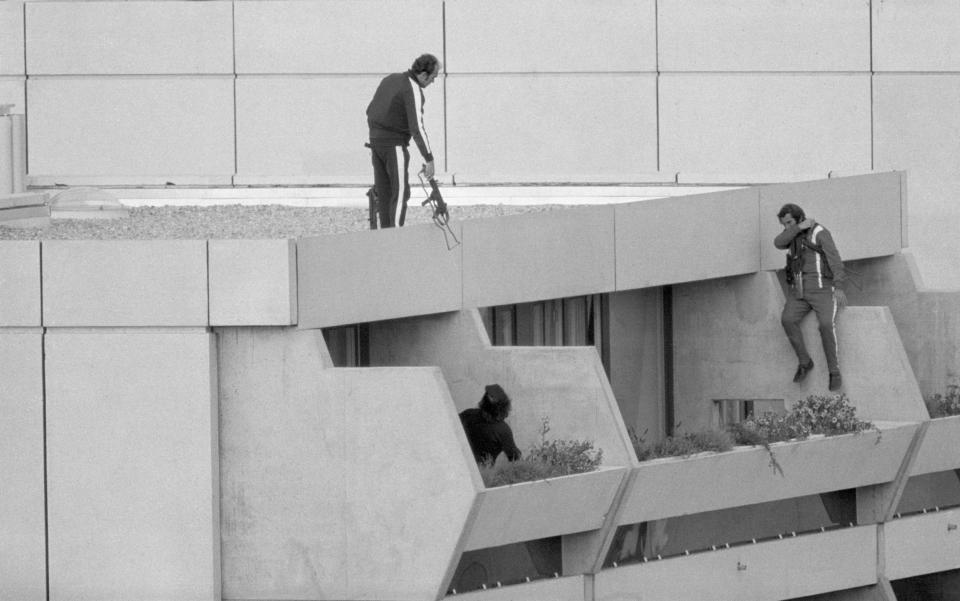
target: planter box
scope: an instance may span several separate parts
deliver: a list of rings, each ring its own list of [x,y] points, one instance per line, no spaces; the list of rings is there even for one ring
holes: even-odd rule
[[[910,472],[911,476],[956,469],[960,469],[960,445],[956,445],[960,437],[960,415],[929,420],[927,424],[927,429]]]
[[[625,497],[617,524],[622,525],[759,503],[893,481],[919,424],[878,424],[879,432],[875,431],[771,444],[769,453],[764,447],[739,447],[724,453],[701,454],[685,458],[665,458],[640,463]]]
[[[628,471],[627,467],[609,467],[586,473],[484,489],[478,492],[475,502],[476,517],[471,526],[464,551],[498,546],[519,542],[600,529],[613,503],[614,498]]]
[[[886,577],[891,580],[901,579],[923,574],[960,569],[960,508],[946,511],[935,511],[904,518],[896,519],[886,523],[884,527],[884,542],[886,562]]]
[[[877,562],[876,558],[877,530],[875,526],[863,526],[770,541],[604,570],[595,575],[595,601],[614,601],[637,598],[640,590],[644,601],[739,601],[745,599],[790,599],[873,584],[877,582]]]

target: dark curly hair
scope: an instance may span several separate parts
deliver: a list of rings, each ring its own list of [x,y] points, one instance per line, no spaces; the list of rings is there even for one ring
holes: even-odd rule
[[[778,220],[782,220],[785,215],[789,214],[793,216],[794,220],[798,223],[802,222],[805,218],[805,214],[802,208],[795,204],[789,203],[783,205],[777,215]]]
[[[413,74],[416,75],[420,73],[432,74],[438,67],[438,59],[432,54],[424,53],[414,60],[410,69]]]
[[[492,384],[485,387],[485,392],[478,405],[480,410],[490,421],[497,422],[502,422],[509,416],[511,409],[511,401],[500,385],[496,384]]]

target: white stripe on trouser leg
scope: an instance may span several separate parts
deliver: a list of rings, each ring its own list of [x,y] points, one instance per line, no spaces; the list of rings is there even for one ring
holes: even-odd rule
[[[396,176],[394,195],[397,200],[393,220],[394,227],[400,227],[400,219],[403,203],[403,192],[404,188],[403,183],[406,179],[406,175],[404,161],[403,150],[403,146],[396,146],[394,150],[395,157],[397,164]]]
[[[838,305],[835,290],[832,291],[833,307],[831,326],[834,340],[834,353],[835,351],[837,369],[839,370],[839,347],[836,326],[836,319],[838,312]]]

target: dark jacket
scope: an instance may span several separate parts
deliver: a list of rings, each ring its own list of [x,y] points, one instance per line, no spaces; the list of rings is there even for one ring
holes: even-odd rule
[[[462,411],[459,415],[472,450],[476,460],[483,463],[493,463],[500,453],[504,452],[509,460],[513,461],[520,458],[521,452],[515,444],[511,428],[506,422],[493,420],[478,408],[473,408]]]
[[[839,252],[828,229],[815,223],[813,227],[803,231],[796,224],[784,229],[774,240],[775,246],[780,249],[787,249],[787,281],[802,294],[803,289],[818,289],[835,287],[842,287],[846,279],[846,273]]]
[[[380,83],[366,111],[371,145],[408,145],[412,136],[422,156],[428,163],[434,160],[423,122],[423,108],[425,101],[422,89],[411,70],[386,76]]]

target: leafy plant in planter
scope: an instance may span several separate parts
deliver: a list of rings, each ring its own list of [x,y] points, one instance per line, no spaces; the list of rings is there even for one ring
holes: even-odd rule
[[[805,399],[797,401],[785,415],[767,412],[757,416],[751,415],[744,421],[731,426],[731,431],[737,443],[745,445],[763,445],[770,455],[770,464],[774,471],[784,475],[769,444],[776,442],[807,439],[811,434],[820,434],[828,436],[860,432],[874,428],[873,423],[856,418],[856,408],[852,406],[845,394],[828,396],[810,395]]]
[[[585,440],[547,439],[547,435],[550,430],[548,418],[542,418],[539,442],[531,446],[527,453],[520,459],[512,462],[499,464],[480,464],[480,473],[486,488],[539,480],[596,470],[602,464],[602,449],[595,449],[592,441]]]
[[[946,387],[946,394],[937,393],[925,400],[929,413],[932,418],[947,417],[949,416],[960,415],[960,385],[956,384],[951,384]]]
[[[687,456],[703,452],[722,452],[732,449],[734,441],[731,435],[724,431],[709,429],[690,432],[682,432],[666,438],[654,444],[647,444],[642,435],[638,435],[635,430],[630,429],[630,437],[639,462],[664,457]]]
[[[737,444],[754,445],[765,445],[775,442],[806,438],[812,434],[835,435],[859,432],[874,428],[873,423],[856,418],[856,410],[845,394],[828,396],[810,395],[805,399],[797,401],[786,414],[764,413],[760,415],[752,415],[742,422],[732,425],[731,429]]]
[[[871,422],[862,420],[856,417],[856,408],[850,404],[849,400],[845,394],[828,396],[812,395],[803,400],[797,401],[791,409],[789,414],[806,427],[814,434],[823,434],[828,436],[860,432],[875,428]]]
[[[791,414],[783,415],[771,412],[765,412],[758,415],[751,415],[745,420],[730,426],[730,431],[737,445],[765,446],[775,442],[797,439],[806,439],[810,433],[810,428]]]

